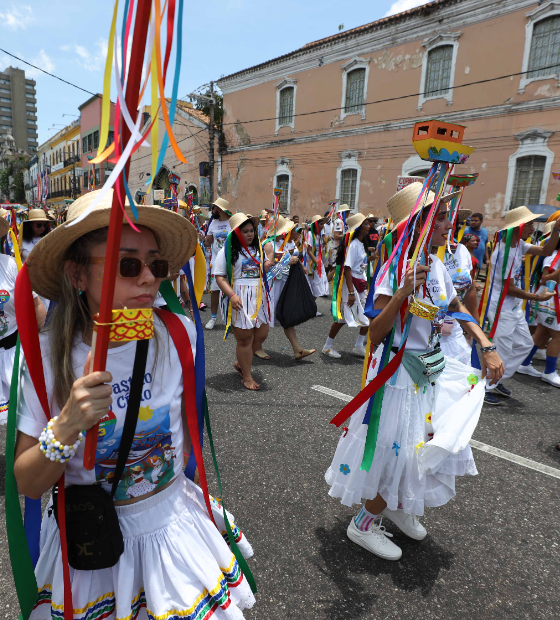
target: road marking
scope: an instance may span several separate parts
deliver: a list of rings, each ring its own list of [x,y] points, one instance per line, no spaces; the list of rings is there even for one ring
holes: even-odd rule
[[[500,449],[480,442],[475,440],[471,439],[470,443],[472,447],[495,456],[533,470],[556,478],[560,480],[560,469],[554,468]],[[314,385],[310,388],[338,399],[347,403],[351,401],[352,397],[348,395],[326,387],[318,385]]]

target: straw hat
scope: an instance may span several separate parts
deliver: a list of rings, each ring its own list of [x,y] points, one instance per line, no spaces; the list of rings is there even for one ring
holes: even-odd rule
[[[42,221],[49,222],[50,220],[42,209],[31,209],[30,211],[29,209],[28,217],[27,221]]]
[[[260,214],[260,219],[266,218],[269,214],[269,212],[267,210],[263,209]]]
[[[0,209],[0,237],[4,236],[8,233],[10,226],[5,217],[8,213],[8,211],[4,209]]]
[[[411,213],[422,190],[423,184],[418,181],[407,186],[392,196],[386,204],[393,222],[394,226],[398,226],[402,222],[407,220]],[[421,209],[432,205],[435,198],[435,192],[429,191],[425,201],[418,206],[414,213],[415,214]],[[441,197],[440,202],[446,204],[461,192],[457,191]]]
[[[505,230],[517,227],[523,224],[531,222],[544,214],[535,214],[525,206],[521,206],[506,212],[505,217],[505,226],[500,230]]]
[[[559,210],[555,212],[547,219],[547,222],[553,222],[560,218],[560,210]]]
[[[32,249],[27,261],[32,288],[40,295],[50,300],[57,301],[60,293],[60,276],[65,253],[74,242],[87,233],[109,225],[113,194],[113,190],[108,191],[100,203],[85,219],[70,227],[71,222],[77,219],[92,203],[101,190],[97,190],[83,195],[70,205],[68,210],[67,221],[42,238]],[[167,209],[155,206],[139,205],[137,225],[147,227],[153,232],[162,256],[170,262],[172,272],[178,271],[196,251],[197,235],[194,226],[184,217]],[[126,202],[127,215],[133,220],[132,211]]]
[[[326,221],[327,218],[321,215],[314,215],[310,220],[310,224],[312,224],[319,221]]]
[[[240,226],[245,222],[249,221],[249,216],[244,213],[236,213],[229,219],[229,223],[232,231]]]
[[[356,213],[351,216],[347,219],[347,225],[349,231],[356,229],[362,225],[367,218],[364,214],[360,213]]]
[[[341,206],[340,204],[336,211],[338,213],[347,212],[351,210],[347,204],[342,204]]]
[[[465,221],[466,219],[472,215],[472,210],[468,209],[459,209],[457,215],[457,221],[460,222]]]
[[[275,230],[270,231],[269,236],[273,236],[275,235],[280,236],[289,232],[296,224],[292,221],[287,219],[280,215],[278,218],[277,227]]]
[[[233,215],[229,209],[229,202],[226,200],[219,197],[212,204],[216,206],[228,215],[231,216]]]

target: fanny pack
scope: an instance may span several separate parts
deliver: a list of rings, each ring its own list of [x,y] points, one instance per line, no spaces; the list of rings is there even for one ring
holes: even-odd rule
[[[140,340],[137,344],[129,397],[117,462],[110,494],[98,485],[73,485],[65,488],[66,530],[68,561],[71,567],[78,570],[98,570],[115,566],[124,550],[124,541],[113,499],[126,464],[132,444],[140,406],[149,345],[149,340]],[[53,509],[55,518],[58,525],[58,484],[53,489]]]
[[[365,280],[360,279],[352,277],[352,281],[355,289],[358,293],[360,293],[364,292],[367,288],[367,281]]]
[[[427,352],[418,352],[409,350],[405,350],[403,356],[402,363],[413,381],[419,387],[423,387],[430,384],[434,385],[438,377],[443,371],[445,367],[445,357],[439,345],[433,351]]]

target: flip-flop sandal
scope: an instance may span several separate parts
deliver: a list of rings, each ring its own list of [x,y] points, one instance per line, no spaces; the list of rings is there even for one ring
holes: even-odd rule
[[[258,387],[247,387],[246,382],[242,377],[241,382],[244,388],[250,391],[259,391],[260,389],[260,387],[255,381],[254,384],[256,386]]]
[[[256,350],[253,354],[262,360],[271,360],[271,357],[263,351],[264,355],[259,354],[261,350],[257,351]]]
[[[234,362],[233,367],[238,373],[241,377],[243,377],[243,373],[240,367],[235,365],[235,363]]]
[[[299,356],[296,355],[295,358],[296,361],[299,361],[311,355],[316,352],[316,349],[309,350],[305,349],[304,348]]]

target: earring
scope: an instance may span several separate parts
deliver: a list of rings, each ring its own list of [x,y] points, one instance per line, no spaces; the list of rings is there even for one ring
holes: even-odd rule
[[[77,288],[78,294],[79,295],[83,294],[82,293],[82,291],[80,287]]]

